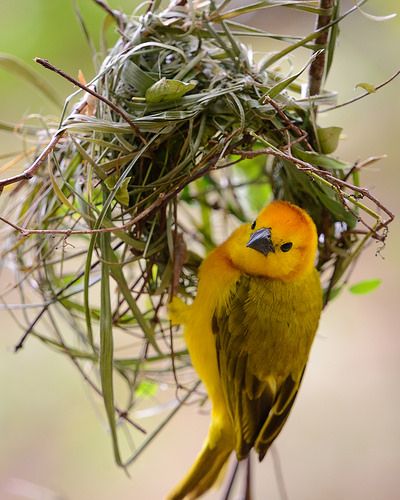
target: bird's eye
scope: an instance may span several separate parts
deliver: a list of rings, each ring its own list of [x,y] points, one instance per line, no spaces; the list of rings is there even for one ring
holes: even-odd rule
[[[288,242],[283,244],[280,246],[280,248],[282,252],[287,252],[292,248],[293,244],[292,242]]]
[[[256,221],[253,221],[251,225],[251,230],[254,230],[256,226]]]

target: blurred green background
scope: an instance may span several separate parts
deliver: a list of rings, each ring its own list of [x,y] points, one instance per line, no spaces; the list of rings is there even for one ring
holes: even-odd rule
[[[371,295],[355,296],[346,291],[325,311],[300,395],[289,420],[277,443],[290,500],[396,500],[400,490],[400,428],[398,424],[400,405],[400,337],[399,333],[400,227],[397,219],[392,226],[385,249],[377,256],[375,243],[366,251],[352,278],[352,283],[367,278],[381,278],[384,284]],[[96,410],[90,394],[72,364],[32,339],[16,356],[12,348],[21,333],[8,314],[0,310],[0,496],[1,500],[30,499],[106,500],[111,499],[158,500],[180,478],[196,454],[206,433],[209,416],[190,406],[182,410],[130,470],[130,479],[114,465],[110,440],[104,418]],[[94,73],[91,54],[74,12],[74,2],[69,0],[0,0],[1,15],[0,52],[15,54],[34,68],[34,56],[44,57],[73,76],[81,69],[88,80]],[[339,155],[349,161],[385,154],[389,156],[365,172],[363,182],[397,214],[400,203],[400,152],[399,148],[400,82],[399,78],[377,93],[350,106],[321,115],[321,124],[342,126],[346,137],[341,141]],[[353,89],[358,82],[380,84],[399,68],[400,16],[387,22],[373,22],[359,13],[343,22],[335,60],[327,87],[339,91],[340,103],[360,94]],[[53,113],[57,111],[29,85],[0,68],[0,120],[17,122],[30,113]],[[306,18],[284,10],[257,17],[257,23],[276,32],[307,32]],[[255,500],[279,498],[271,459],[268,455],[262,464],[255,467]],[[96,41],[105,14],[91,0],[76,1]],[[364,9],[375,14],[400,13],[398,0],[368,1]],[[63,97],[72,92],[70,84],[37,66]],[[18,149],[19,141],[11,136],[0,132],[0,154]],[[110,0],[109,5],[129,12],[135,4],[130,0]],[[0,289],[6,288],[12,281],[12,270],[1,275]],[[220,495],[212,491],[206,498],[217,499]],[[263,46],[254,43],[255,50],[262,51]],[[8,300],[18,303],[16,294]],[[299,67],[303,61],[296,59],[295,66]]]

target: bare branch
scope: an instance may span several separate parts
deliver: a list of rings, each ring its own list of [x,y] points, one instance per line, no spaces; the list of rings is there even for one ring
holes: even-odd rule
[[[196,179],[200,178],[208,172],[213,170],[218,159],[216,157],[213,162],[210,160],[206,165],[190,175],[180,184],[172,188],[169,192],[165,193],[161,192],[156,200],[143,210],[135,217],[123,225],[103,228],[77,230],[67,229],[31,229],[22,227],[0,216],[0,220],[10,226],[17,231],[23,236],[29,236],[34,234],[51,235],[57,234],[66,236],[88,234],[111,233],[120,231],[124,231],[151,215],[155,211],[159,209],[172,199],[187,185]],[[224,169],[229,166],[229,164],[223,166]]]
[[[285,160],[293,164],[301,171],[307,172],[315,178],[338,190],[342,196],[366,212],[377,220],[378,226],[373,230],[366,222],[359,218],[361,222],[369,228],[374,238],[382,241],[386,238],[377,232],[388,226],[394,220],[394,214],[366,189],[352,184],[344,180],[339,179],[327,171],[317,168],[311,164],[292,156],[289,152],[284,152],[272,147],[264,149],[246,151],[233,149],[231,153],[240,155],[244,158],[250,158],[262,155],[271,155]],[[386,214],[388,217],[385,221],[376,213],[361,203],[358,198],[363,198],[367,198]],[[352,190],[354,194],[350,194],[341,190],[342,187]]]
[[[51,64],[48,60],[40,58],[35,58],[35,62],[56,73],[83,90],[92,95],[109,106],[109,107],[123,118],[132,128],[135,132],[137,136],[141,139],[144,144],[147,142],[140,133],[138,128],[128,115],[124,110],[120,108],[107,98],[103,96],[96,92],[93,88],[83,84],[60,69]]]
[[[237,477],[239,468],[239,462],[240,461],[236,460],[231,474],[229,479],[228,482],[226,490],[222,498],[222,500],[229,500],[231,496],[233,485]]]
[[[377,91],[391,82],[400,75],[400,69],[399,69],[390,77],[385,81],[379,85],[375,86],[375,92],[371,93],[372,92],[366,92],[363,94],[341,104],[336,105],[328,108],[326,108],[318,112],[323,113],[329,111],[335,110],[353,103],[358,101],[366,97],[371,95]]]
[[[309,75],[309,95],[312,96],[317,95],[320,93],[325,71],[325,67],[326,51],[324,50],[314,59],[310,66]],[[316,45],[326,47],[328,41],[329,31],[328,27],[331,23],[332,15],[318,15],[316,29],[318,30],[322,30],[315,41]],[[320,9],[332,9],[335,0],[320,0]],[[325,26],[328,28],[324,30]]]
[[[290,119],[276,101],[275,101],[268,96],[264,97],[264,102],[268,103],[276,110],[278,114],[287,125],[289,129],[293,131],[298,137],[295,143],[300,142],[304,142],[308,150],[312,150],[311,144],[307,141],[308,136],[307,132],[303,130],[290,120]],[[293,145],[295,142],[290,143]]]

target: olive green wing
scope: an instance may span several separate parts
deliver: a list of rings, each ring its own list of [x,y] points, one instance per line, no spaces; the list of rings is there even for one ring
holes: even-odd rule
[[[255,441],[254,446],[261,462],[273,442],[280,432],[288,417],[298,392],[298,391],[304,371],[304,369],[299,381],[295,381],[290,374],[285,380],[280,388],[275,401],[270,410],[267,418]]]
[[[269,290],[268,285],[256,278],[243,276],[238,282],[227,304],[214,314],[212,328],[215,338],[219,370],[224,393],[234,426],[236,439],[236,453],[239,460],[245,457],[254,446],[261,460],[271,444],[282,428],[288,416],[296,396],[306,361],[307,356],[301,361],[294,362],[286,360],[288,347],[280,344],[282,336],[289,328],[287,318],[280,318],[279,304],[274,310],[276,290]]]

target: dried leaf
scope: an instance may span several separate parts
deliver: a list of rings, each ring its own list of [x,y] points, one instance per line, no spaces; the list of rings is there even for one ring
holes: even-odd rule
[[[92,94],[86,93],[86,99],[87,105],[82,113],[87,115],[88,116],[95,116],[96,114],[97,100]],[[82,71],[80,69],[78,72],[78,81],[82,84],[86,86],[87,82]]]

